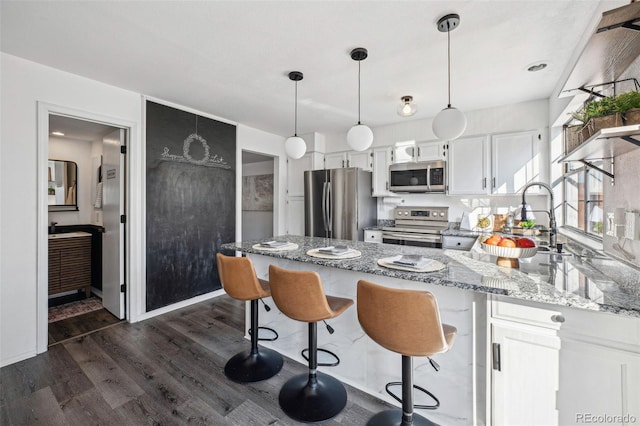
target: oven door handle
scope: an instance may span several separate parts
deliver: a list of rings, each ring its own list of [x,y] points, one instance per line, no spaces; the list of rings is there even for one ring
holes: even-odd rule
[[[408,239],[416,241],[440,241],[440,235],[436,234],[424,234],[420,235],[407,233],[391,232],[382,232],[382,238],[397,239]]]

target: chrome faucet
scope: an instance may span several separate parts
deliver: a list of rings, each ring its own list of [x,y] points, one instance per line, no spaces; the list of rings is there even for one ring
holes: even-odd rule
[[[554,210],[554,197],[552,188],[548,184],[541,182],[531,182],[525,186],[522,192],[522,201],[521,220],[527,220],[526,200],[525,196],[527,189],[533,186],[539,186],[546,189],[550,195],[550,207],[548,212],[549,218],[549,248],[551,249],[555,248],[556,244],[556,240],[557,230],[556,222]]]

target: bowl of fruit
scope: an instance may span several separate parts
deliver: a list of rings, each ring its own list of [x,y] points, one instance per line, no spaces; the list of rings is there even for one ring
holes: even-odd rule
[[[510,237],[503,237],[497,234],[493,234],[484,240],[481,244],[482,249],[486,252],[490,254],[498,257],[496,263],[501,266],[518,267],[519,264],[517,259],[533,257],[537,253],[538,249],[534,241],[528,238]]]

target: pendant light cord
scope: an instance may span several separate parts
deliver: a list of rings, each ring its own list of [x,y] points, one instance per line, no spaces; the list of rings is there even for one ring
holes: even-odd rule
[[[448,59],[448,108],[451,108],[451,83],[450,62],[450,31],[449,24],[447,21],[447,26],[448,48],[448,53],[447,51]]]
[[[360,93],[361,79],[361,62],[359,59],[358,64],[358,125],[362,124],[361,123],[361,115],[360,111],[361,107],[361,97]]]
[[[297,104],[298,92],[297,87],[298,83],[296,80],[295,85],[295,104],[294,123],[294,136],[298,137],[297,136]]]

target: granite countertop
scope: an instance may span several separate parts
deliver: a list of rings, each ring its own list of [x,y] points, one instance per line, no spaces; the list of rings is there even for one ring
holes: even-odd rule
[[[507,296],[519,299],[613,313],[640,318],[640,271],[609,258],[585,259],[575,256],[560,256],[540,253],[529,259],[520,259],[520,268],[506,268],[495,265],[495,256],[484,253],[477,243],[469,252],[387,244],[380,244],[288,235],[268,238],[275,240],[285,240],[298,244],[299,249],[287,251],[268,251],[251,248],[260,240],[223,244],[222,249],[226,251],[238,250],[242,252],[262,255],[407,280]],[[424,273],[403,271],[385,268],[377,264],[377,260],[398,254],[418,254],[444,263],[447,267],[441,271]],[[309,249],[340,244],[345,244],[362,252],[362,256],[354,259],[328,260],[309,256],[305,254]]]

